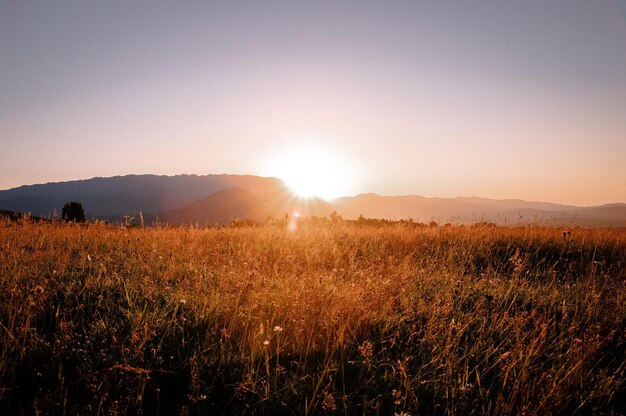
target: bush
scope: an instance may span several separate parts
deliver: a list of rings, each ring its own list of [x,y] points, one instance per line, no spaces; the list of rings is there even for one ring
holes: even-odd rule
[[[81,203],[73,201],[65,204],[62,209],[62,219],[67,222],[77,222],[81,223],[85,221],[85,216],[83,208]]]

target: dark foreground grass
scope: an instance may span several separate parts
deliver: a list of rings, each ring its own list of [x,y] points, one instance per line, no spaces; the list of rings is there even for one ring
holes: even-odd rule
[[[373,226],[339,222],[304,224],[294,233],[281,227],[202,229],[177,228],[131,229],[22,222],[0,224],[0,414],[242,414],[529,414],[625,414],[626,404],[626,230],[573,230],[570,237],[553,228],[452,227],[419,227],[409,224]]]

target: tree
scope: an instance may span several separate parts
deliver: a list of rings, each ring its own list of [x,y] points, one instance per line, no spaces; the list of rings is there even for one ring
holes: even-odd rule
[[[85,216],[83,208],[81,203],[73,201],[65,204],[62,209],[62,219],[67,222],[85,222]]]
[[[343,220],[342,216],[337,213],[336,211],[332,211],[329,215],[331,222],[339,222],[343,221]]]

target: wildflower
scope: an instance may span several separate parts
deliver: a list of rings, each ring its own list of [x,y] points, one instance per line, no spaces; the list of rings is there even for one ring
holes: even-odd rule
[[[44,288],[41,286],[39,285],[32,289],[31,288],[31,293],[36,296],[40,295],[44,293]]]
[[[249,278],[253,278],[258,274],[257,270],[254,270],[254,269],[250,271],[248,276]]]
[[[402,395],[401,391],[394,389],[392,389],[392,395],[395,400],[394,401],[395,404],[397,405],[401,404],[402,400]]]
[[[334,397],[332,393],[325,390],[324,390],[323,394],[324,396],[323,403],[322,401],[322,406],[325,411],[333,411],[337,409],[337,408]]]
[[[180,303],[182,304],[186,304],[186,299],[180,299]]]
[[[262,343],[266,346],[270,345],[269,344],[269,340],[266,340]]]
[[[366,359],[370,359],[373,355],[373,345],[370,341],[365,341],[363,344],[358,347],[358,350],[361,355]]]
[[[575,337],[574,342],[578,344],[582,344],[583,340],[580,338],[576,338]]]
[[[273,330],[275,332],[282,332],[283,330],[284,329],[280,326],[275,326]]]

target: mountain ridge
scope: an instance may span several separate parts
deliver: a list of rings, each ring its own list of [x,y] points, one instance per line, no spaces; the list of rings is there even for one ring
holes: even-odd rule
[[[0,209],[30,213],[42,217],[58,214],[66,201],[75,200],[82,202],[88,217],[95,218],[118,219],[125,215],[136,215],[141,211],[147,224],[157,220],[170,223],[224,224],[236,219],[246,219],[262,222],[270,218],[279,218],[297,211],[303,215],[328,216],[333,210],[346,219],[355,219],[361,217],[398,220],[411,218],[415,221],[469,224],[483,221],[505,224],[535,223],[557,225],[626,226],[626,204],[618,202],[586,207],[538,201],[527,201],[520,199],[492,199],[475,196],[462,196],[449,198],[414,195],[382,195],[372,192],[337,198],[327,201],[320,198],[300,199],[294,196],[280,179],[248,175],[234,175],[228,174],[206,175],[185,174],[177,175],[131,174],[42,184],[26,185],[0,191]]]

